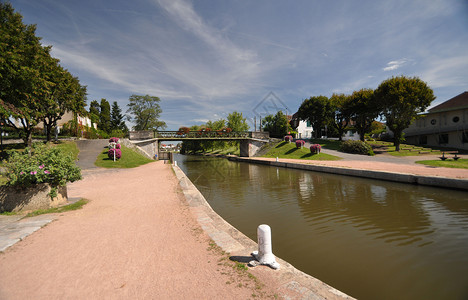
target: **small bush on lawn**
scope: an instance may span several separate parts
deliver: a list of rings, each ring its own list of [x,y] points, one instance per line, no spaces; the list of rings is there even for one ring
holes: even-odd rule
[[[374,154],[372,147],[368,144],[359,140],[355,141],[356,140],[349,140],[347,141],[346,141],[341,144],[340,151],[347,153],[366,155],[368,155],[373,156]]]

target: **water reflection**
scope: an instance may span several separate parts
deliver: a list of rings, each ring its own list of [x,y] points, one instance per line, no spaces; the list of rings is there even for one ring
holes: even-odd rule
[[[254,240],[256,240],[256,227],[262,223],[269,224],[273,229],[274,252],[297,267],[354,296],[363,299],[462,299],[468,297],[468,259],[466,253],[468,246],[468,193],[355,178],[242,163],[234,163],[223,159],[197,158],[193,161],[184,157],[178,157],[179,165],[205,196],[213,208],[225,219]]]

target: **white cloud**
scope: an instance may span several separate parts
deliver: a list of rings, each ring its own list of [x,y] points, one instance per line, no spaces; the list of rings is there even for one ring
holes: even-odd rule
[[[383,68],[384,71],[389,71],[398,69],[408,62],[408,60],[406,59],[399,59],[401,60],[391,61],[388,64],[387,62],[387,67]]]

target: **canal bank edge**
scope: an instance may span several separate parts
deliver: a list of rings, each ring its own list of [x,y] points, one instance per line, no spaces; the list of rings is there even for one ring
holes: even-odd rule
[[[366,178],[373,179],[396,182],[414,184],[426,186],[445,188],[468,191],[468,179],[463,179],[449,178],[445,177],[429,176],[401,173],[380,171],[359,169],[354,169],[345,167],[327,166],[287,162],[281,162],[266,160],[261,160],[253,158],[246,158],[230,156],[229,155],[228,160],[242,162],[252,163],[272,166],[320,172],[333,174]]]
[[[180,168],[174,165],[172,166],[191,211],[194,215],[202,228],[216,244],[231,255],[250,257],[252,252],[258,250],[257,244],[219,216],[211,207],[204,197]],[[281,267],[279,270],[271,270],[279,282],[281,282],[281,288],[294,292],[300,295],[300,299],[355,299],[342,292],[311,276],[297,269],[287,262],[277,257],[277,261]],[[284,295],[287,300],[292,298]]]

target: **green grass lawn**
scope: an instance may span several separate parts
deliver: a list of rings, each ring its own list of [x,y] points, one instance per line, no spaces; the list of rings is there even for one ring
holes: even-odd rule
[[[60,148],[64,151],[72,154],[72,157],[76,160],[78,159],[79,149],[75,142],[73,141],[59,141],[58,144],[55,144],[56,147]]]
[[[95,162],[95,166],[106,168],[132,168],[140,166],[155,161],[140,154],[133,150],[122,145],[122,155],[121,159],[117,160],[114,163],[113,159],[108,158],[107,154],[108,150],[104,150],[97,158]]]
[[[468,169],[468,159],[459,159],[455,161],[456,160],[450,159],[448,159],[444,161],[440,160],[427,160],[417,161],[416,163],[432,166],[438,167],[459,168]]]
[[[296,148],[295,143],[282,142],[272,149],[266,154],[262,157],[282,158],[295,159],[319,160],[340,160],[341,158],[331,155],[323,153],[317,154],[312,154],[308,148]]]
[[[342,142],[341,142],[337,140],[333,140],[317,139],[311,139],[309,142],[309,143],[314,144],[319,144],[324,148],[332,150],[336,150],[338,151]]]

